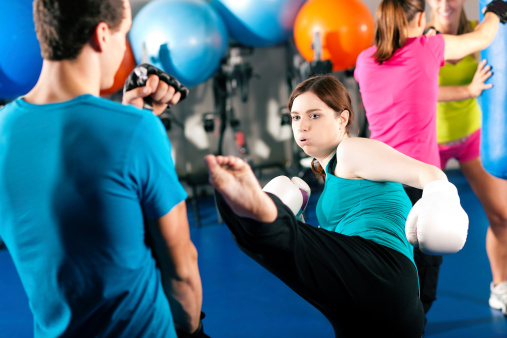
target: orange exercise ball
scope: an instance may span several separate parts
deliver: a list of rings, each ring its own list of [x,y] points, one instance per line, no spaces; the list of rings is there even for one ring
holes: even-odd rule
[[[113,84],[110,88],[99,91],[101,96],[106,96],[111,95],[122,89],[126,80],[128,76],[132,71],[136,65],[136,61],[130,44],[127,39],[126,45],[127,43],[125,54],[121,64],[118,70],[115,75]]]
[[[312,0],[305,3],[297,14],[294,29],[294,37],[296,46],[301,55],[308,61],[314,61],[314,51],[312,47],[314,36],[316,31],[320,32],[322,48],[321,60],[331,60],[333,65],[333,71],[342,71],[355,66],[357,56],[365,49],[372,46],[374,25],[373,17],[367,6],[358,0]]]

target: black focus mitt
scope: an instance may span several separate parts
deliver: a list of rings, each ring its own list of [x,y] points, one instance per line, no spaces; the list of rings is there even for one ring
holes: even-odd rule
[[[181,97],[180,101],[184,100],[189,94],[189,89],[183,85],[174,77],[170,75],[162,70],[155,67],[146,63],[142,63],[144,64],[137,65],[132,71],[127,78],[124,85],[123,90],[124,93],[138,87],[143,87],[145,86],[150,75],[157,75],[161,81],[163,81],[170,86],[172,86],[177,92],[181,93]],[[145,103],[152,107],[151,100],[148,96],[145,100]]]
[[[487,5],[485,7],[483,11],[484,13],[491,12],[495,14],[499,17],[501,23],[504,24],[507,22],[507,4],[505,1],[499,0],[493,0]]]

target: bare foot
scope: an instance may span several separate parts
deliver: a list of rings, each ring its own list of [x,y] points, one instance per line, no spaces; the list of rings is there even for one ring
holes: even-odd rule
[[[239,158],[230,156],[222,156],[206,155],[205,160],[209,173],[209,179],[210,183],[224,198],[231,208],[238,216],[250,218],[261,222],[270,223],[276,219],[278,213],[276,206],[272,200],[262,189],[257,179],[248,164]]]

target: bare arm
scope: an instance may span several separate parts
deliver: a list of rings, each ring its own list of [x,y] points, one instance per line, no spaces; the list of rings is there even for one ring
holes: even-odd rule
[[[438,98],[438,102],[458,101],[467,99],[472,98],[471,94],[469,90],[468,85],[461,86],[439,86]]]
[[[484,49],[491,44],[497,32],[500,21],[496,14],[489,12],[484,15],[484,20],[470,33],[459,35],[442,34],[445,42],[444,59],[447,60],[455,60],[460,59],[468,55]]]
[[[487,60],[482,60],[479,64],[471,83],[469,85],[459,86],[439,86],[438,101],[441,102],[452,101],[456,101],[463,100],[480,96],[483,90],[491,88],[494,85],[490,84],[487,84],[484,82],[492,76],[491,67],[488,65],[486,65]]]
[[[447,176],[437,167],[418,161],[403,154],[383,143],[372,139],[360,138],[355,137],[344,140],[339,146],[337,152],[337,165],[335,170],[335,174],[340,177],[347,178],[360,178],[375,181],[389,181],[402,183],[417,188],[422,189],[429,183],[436,180],[443,180],[447,181]]]
[[[163,285],[165,293],[168,298],[176,327],[185,332],[192,333],[199,327],[200,316],[202,303],[202,288],[197,259],[197,251],[192,241],[191,243],[185,200],[177,205],[168,213],[159,219],[148,221],[147,226],[148,233],[157,262],[161,271]]]

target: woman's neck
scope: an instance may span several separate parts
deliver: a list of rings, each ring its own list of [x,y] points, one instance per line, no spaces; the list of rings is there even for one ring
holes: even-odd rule
[[[317,158],[317,159],[319,163],[325,171],[327,167],[328,164],[336,152],[336,149],[334,152],[325,157],[319,158]]]
[[[335,154],[338,148],[342,141],[350,137],[345,133],[345,134],[340,137],[340,140],[335,147],[331,147],[327,153],[328,154],[324,154],[321,156],[315,157],[318,161],[324,170],[325,170],[328,164]]]

